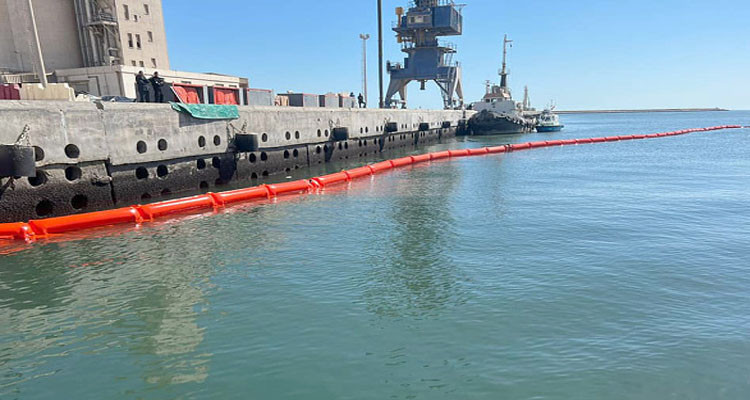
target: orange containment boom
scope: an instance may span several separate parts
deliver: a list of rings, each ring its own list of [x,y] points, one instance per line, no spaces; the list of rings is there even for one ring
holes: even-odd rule
[[[681,135],[689,133],[744,128],[738,124],[714,127],[683,130],[663,133],[618,136],[534,142],[490,147],[442,151],[385,161],[346,171],[304,180],[265,185],[219,193],[213,193],[144,205],[139,205],[117,209],[15,223],[0,223],[0,240],[29,242],[90,229],[124,224],[139,225],[181,213],[210,211],[235,204],[268,199],[283,195],[300,195],[324,189],[328,187],[375,175],[393,169],[436,160],[472,156],[480,156],[546,147],[561,146],[644,139]]]

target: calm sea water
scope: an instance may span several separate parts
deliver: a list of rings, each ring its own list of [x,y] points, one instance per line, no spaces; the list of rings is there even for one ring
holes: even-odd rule
[[[75,241],[38,243],[0,257],[0,399],[748,399],[750,389],[750,130],[733,130],[660,139],[546,149],[448,161],[391,172],[325,194],[281,199],[274,204],[238,207],[216,215],[197,215],[123,232],[109,231]],[[735,123],[750,125],[750,112],[721,113],[594,115],[564,116],[567,130],[552,137],[569,138],[653,132]],[[536,134],[518,138],[470,138],[428,149],[473,147],[550,137]]]

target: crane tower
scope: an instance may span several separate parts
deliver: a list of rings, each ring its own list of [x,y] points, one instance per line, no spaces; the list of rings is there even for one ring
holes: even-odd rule
[[[427,81],[434,81],[440,87],[446,110],[463,106],[463,99],[461,69],[459,64],[453,62],[453,56],[456,52],[455,45],[438,41],[439,36],[457,36],[462,34],[462,16],[460,6],[449,0],[415,0],[412,5],[405,14],[403,8],[397,8],[396,12],[398,19],[393,29],[397,35],[398,42],[402,44],[402,51],[407,54],[403,64],[388,62],[386,68],[391,78],[385,101],[387,107],[394,107],[400,102],[393,99],[396,93],[400,94],[402,107],[406,107],[407,95],[407,85],[412,81],[419,81],[423,91]]]

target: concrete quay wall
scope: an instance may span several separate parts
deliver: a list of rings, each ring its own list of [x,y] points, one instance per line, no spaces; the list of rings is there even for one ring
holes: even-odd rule
[[[27,125],[29,144],[35,147],[37,175],[33,177],[0,178],[0,223],[80,213],[145,202],[183,192],[220,191],[226,184],[255,185],[276,174],[327,162],[374,156],[381,152],[433,143],[456,134],[461,121],[471,116],[462,111],[350,109],[239,106],[239,119],[223,121],[206,121],[173,111],[169,105],[149,104],[2,101],[0,105],[0,144],[13,144]],[[257,134],[259,143],[258,151],[240,152],[234,147],[236,134]],[[334,128],[348,128],[348,140],[335,140]]]

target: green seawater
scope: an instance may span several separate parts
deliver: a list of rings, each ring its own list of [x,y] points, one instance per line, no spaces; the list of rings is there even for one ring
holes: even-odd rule
[[[43,242],[0,249],[0,399],[352,399],[750,399],[750,129],[691,134],[668,138],[553,148],[444,161],[390,172],[324,193],[232,208],[216,214],[193,215],[131,229],[108,229],[73,240]],[[512,142],[648,133],[727,124],[750,125],[750,112],[592,115],[563,116],[565,132],[517,137],[469,137],[417,151],[486,146]],[[354,161],[300,173],[330,172],[357,165]]]

